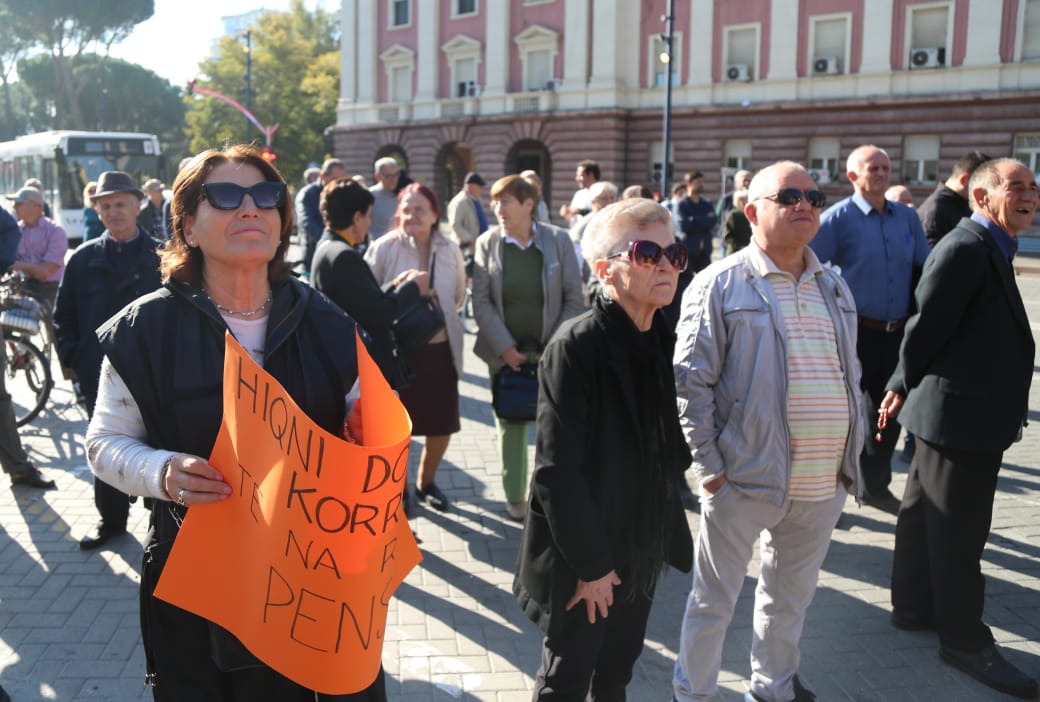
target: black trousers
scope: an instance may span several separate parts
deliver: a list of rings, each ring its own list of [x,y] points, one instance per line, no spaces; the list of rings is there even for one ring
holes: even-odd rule
[[[902,616],[920,620],[934,619],[942,646],[964,651],[976,651],[994,642],[990,630],[982,621],[985,587],[980,562],[990,529],[994,498],[1002,453],[984,453],[951,449],[932,444],[917,437],[917,446],[897,520],[891,592],[893,609]]]
[[[544,640],[541,661],[534,688],[533,700],[559,702],[624,702],[626,698],[625,688],[631,679],[634,665],[643,649],[646,626],[652,602],[650,598],[639,594],[632,601],[616,600],[606,619],[597,616],[596,624],[589,624],[584,601],[580,602],[568,613],[562,634]]]
[[[866,328],[861,324],[858,329],[857,352],[862,368],[861,388],[868,397],[867,410],[871,429],[861,453],[861,465],[867,495],[876,495],[887,489],[891,481],[891,462],[898,440],[901,426],[891,419],[882,434],[882,442],[875,441],[876,423],[878,407],[885,394],[885,388],[898,363],[899,350],[903,337],[903,329],[890,332]]]

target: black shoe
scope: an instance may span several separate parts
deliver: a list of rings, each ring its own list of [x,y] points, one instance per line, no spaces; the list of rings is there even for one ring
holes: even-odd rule
[[[811,691],[803,686],[797,674],[793,677],[794,695],[792,702],[814,702],[817,696]],[[766,702],[765,700],[749,690],[745,695],[745,702]]]
[[[447,497],[435,483],[431,483],[424,488],[417,489],[416,494],[419,501],[424,502],[433,508],[439,511],[444,512],[449,511],[450,503]]]
[[[934,631],[936,627],[934,617],[930,616],[924,616],[901,613],[893,610],[890,616],[890,622],[895,628],[906,631]]]
[[[79,548],[84,551],[97,549],[110,540],[126,532],[125,526],[120,528],[110,527],[101,523],[85,535],[79,542]]]
[[[684,509],[691,511],[696,511],[698,504],[698,498],[692,491],[685,479],[680,479],[679,484],[679,489],[680,499]]]
[[[887,513],[894,515],[898,513],[900,505],[900,500],[893,495],[889,489],[886,487],[878,491],[865,494],[863,498],[863,503],[876,508]]]
[[[995,645],[991,644],[977,652],[966,652],[944,647],[940,647],[940,657],[946,663],[962,671],[991,688],[1016,697],[1027,699],[1034,697],[1038,690],[1037,682],[1004,659]]]
[[[52,480],[47,480],[39,470],[33,467],[29,470],[21,473],[12,474],[11,479],[11,485],[17,485],[45,489],[56,489],[56,483]]]

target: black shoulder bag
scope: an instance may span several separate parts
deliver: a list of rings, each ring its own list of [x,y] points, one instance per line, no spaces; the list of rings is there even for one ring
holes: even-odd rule
[[[445,316],[434,296],[421,296],[409,306],[393,321],[392,330],[395,341],[400,352],[407,357],[429,342],[438,332],[445,328]],[[429,280],[430,289],[433,289],[435,269],[435,256],[432,257]]]

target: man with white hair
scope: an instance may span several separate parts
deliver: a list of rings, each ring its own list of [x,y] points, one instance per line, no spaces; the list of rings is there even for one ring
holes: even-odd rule
[[[374,198],[369,227],[369,233],[372,241],[386,233],[391,227],[393,218],[397,208],[397,196],[396,191],[400,174],[400,167],[397,161],[391,157],[384,157],[377,160],[374,165],[374,177],[377,182],[369,189]]]
[[[749,702],[806,702],[816,698],[798,679],[799,640],[832,532],[849,493],[858,494],[859,455],[863,437],[856,342],[856,314],[849,288],[838,272],[823,266],[807,245],[816,233],[824,197],[801,165],[785,160],[765,168],[752,179],[745,213],[754,231],[750,245],[696,274],[683,297],[674,360],[680,422],[693,455],[692,469],[701,491],[701,522],[697,539],[693,582],[682,625],[673,689],[678,702],[710,699],[716,692],[724,639],[757,539],[761,541],[761,570],[755,594]]]
[[[863,145],[854,150],[847,159],[847,176],[855,191],[853,195],[831,206],[822,215],[818,234],[810,245],[820,260],[838,265],[852,292],[859,317],[858,354],[862,367],[862,389],[867,397],[870,416],[875,417],[888,379],[895,369],[905,324],[910,316],[914,284],[930,249],[917,213],[903,204],[886,200],[885,194],[890,185],[891,169],[890,159],[884,150],[874,145]],[[900,430],[899,424],[894,421],[878,433],[880,440],[868,439],[863,450],[862,465],[865,487],[864,502],[892,514],[898,510],[899,499],[890,492],[892,458]]]
[[[1029,388],[1034,371],[1035,342],[1012,265],[1019,234],[1031,225],[1040,201],[1040,193],[1032,170],[1018,160],[1003,158],[985,162],[974,171],[967,185],[974,211],[938,242],[925,266],[916,294],[918,311],[908,323],[897,369],[881,407],[882,424],[901,410],[905,426],[917,437],[917,447],[897,521],[892,579],[892,624],[901,629],[937,631],[942,660],[997,690],[1031,700],[1037,693],[1037,682],[1004,659],[983,619],[985,584],[980,563],[990,529],[999,469],[1004,451],[1021,436],[1028,408]]]

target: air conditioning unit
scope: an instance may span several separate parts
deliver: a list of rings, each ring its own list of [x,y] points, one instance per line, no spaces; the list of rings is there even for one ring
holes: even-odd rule
[[[831,174],[829,169],[814,169],[808,169],[809,174],[817,184],[827,184],[831,182]]]
[[[726,68],[726,80],[732,82],[746,82],[751,80],[750,68],[748,64],[739,63],[741,64],[729,64]]]
[[[942,47],[928,47],[926,48],[915,48],[911,50],[910,57],[909,68],[914,69],[935,68],[945,66],[945,49]]]
[[[818,56],[813,58],[812,72],[816,75],[835,75],[839,73],[839,65],[837,56]]]

